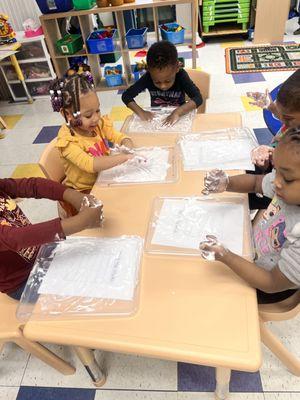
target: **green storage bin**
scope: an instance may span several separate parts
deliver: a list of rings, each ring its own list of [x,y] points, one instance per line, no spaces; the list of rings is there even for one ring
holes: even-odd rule
[[[56,42],[56,47],[59,53],[68,55],[69,54],[73,54],[79,51],[83,48],[83,40],[81,35],[79,34],[67,34]]]
[[[96,4],[96,0],[71,0],[73,1],[73,5],[76,10],[85,10],[93,8]]]

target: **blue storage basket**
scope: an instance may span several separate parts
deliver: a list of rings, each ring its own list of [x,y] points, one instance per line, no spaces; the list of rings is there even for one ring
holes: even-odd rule
[[[103,29],[95,31],[89,35],[86,41],[89,51],[89,53],[95,54],[108,53],[114,52],[114,42],[116,35],[117,31],[116,29],[112,29],[112,33],[113,33],[111,38],[97,39],[98,38],[92,39],[93,35],[107,31],[105,30],[107,29]]]
[[[73,9],[73,5],[72,0],[36,0],[37,3],[42,13],[45,14],[61,12],[65,12],[70,10]]]
[[[127,33],[126,34],[126,38],[127,44],[129,49],[132,49],[143,48],[147,42],[147,34],[148,28],[142,28],[138,29],[129,29]]]
[[[138,70],[136,69],[136,65],[131,65],[131,69],[134,79],[134,81],[136,81],[140,79],[147,71],[145,69],[141,70]]]
[[[105,79],[108,86],[110,87],[115,86],[119,86],[123,84],[122,71],[122,66],[120,65],[118,65],[114,67],[108,67],[110,66],[105,67],[104,72]],[[110,70],[114,70],[117,69],[120,71],[120,74],[112,75],[107,75],[107,71]]]
[[[162,39],[165,40],[172,42],[174,44],[179,44],[184,42],[184,37],[185,31],[184,27],[181,31],[177,32],[171,32],[167,31],[162,28],[162,25],[160,25],[160,28]],[[171,28],[178,28],[180,25],[176,23],[165,23],[164,26]]]

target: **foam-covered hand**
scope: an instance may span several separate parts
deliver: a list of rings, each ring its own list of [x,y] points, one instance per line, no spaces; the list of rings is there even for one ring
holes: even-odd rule
[[[104,220],[103,209],[103,204],[101,200],[99,200],[94,196],[90,194],[87,194],[87,195],[83,197],[81,205],[80,210],[81,211],[87,208],[99,208],[100,214],[100,227]]]
[[[207,172],[205,177],[204,180],[204,189],[202,190],[202,194],[207,195],[213,193],[220,193],[226,191],[229,181],[228,175],[223,171],[218,169],[214,169],[214,170]]]
[[[177,111],[175,110],[163,121],[162,125],[168,127],[168,126],[172,126],[179,120],[180,116],[179,116]]]
[[[251,151],[251,160],[253,164],[263,168],[267,168],[272,160],[272,158],[274,150],[271,146],[262,145],[255,148]]]
[[[228,249],[218,241],[218,239],[213,235],[206,235],[206,240],[201,242],[200,242],[199,246],[201,257],[205,259],[210,261],[219,260],[228,252]]]

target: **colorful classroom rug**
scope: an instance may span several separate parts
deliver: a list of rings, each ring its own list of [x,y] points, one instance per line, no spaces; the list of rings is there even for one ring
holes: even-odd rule
[[[226,68],[226,72],[230,74],[256,72],[268,72],[284,70],[297,70],[300,66],[300,44],[285,44],[281,45],[276,45],[244,47],[225,48]]]

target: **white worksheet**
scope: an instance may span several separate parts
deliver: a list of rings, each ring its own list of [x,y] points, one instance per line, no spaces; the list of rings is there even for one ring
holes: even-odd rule
[[[98,177],[97,182],[104,183],[131,183],[154,182],[162,182],[166,180],[169,168],[173,166],[169,163],[174,160],[169,160],[170,153],[169,148],[157,147],[153,147],[147,148],[136,149],[135,154],[137,157],[117,166],[101,172]]]
[[[218,201],[212,201],[198,200],[195,198],[189,198],[185,199],[165,199],[156,221],[154,221],[154,232],[152,237],[151,244],[189,249],[198,249],[200,242],[206,239],[206,235],[211,234],[215,235],[221,243],[222,243],[232,251],[241,255],[243,250],[244,220],[244,210],[243,205],[239,204],[222,203]]]
[[[144,121],[139,118],[136,114],[133,114],[129,123],[128,129],[128,133],[134,132],[135,133],[150,133],[157,132],[161,133],[178,132],[190,132],[192,129],[192,125],[195,115],[195,111],[191,111],[191,112],[181,117],[174,125],[170,126],[163,125],[164,120],[176,109],[173,107],[150,107],[144,109],[153,113],[155,117],[150,121]]]
[[[113,238],[100,239],[95,239],[88,243],[89,239],[76,240],[69,244],[68,240],[59,244],[53,259],[40,287],[39,293],[66,296],[74,296],[89,297],[120,300],[132,300],[134,295],[134,291],[136,284],[137,271],[139,267],[142,248],[142,239],[137,237],[128,237],[119,239]]]
[[[208,135],[194,134],[184,135],[180,141],[180,145],[183,158],[184,170],[186,171],[197,170],[207,170],[215,168],[228,170],[232,169],[243,170],[254,170],[254,166],[251,161],[251,151],[257,144],[251,136],[247,136],[247,130],[244,135],[238,133],[237,137],[232,136],[220,135],[219,136],[217,131],[215,137],[211,133],[211,139]],[[242,127],[238,131],[242,133]]]

